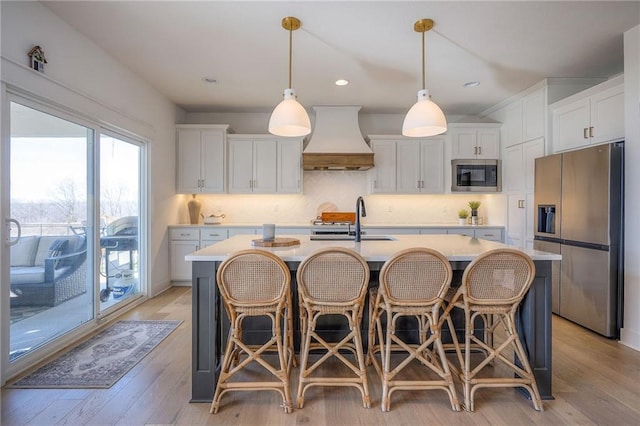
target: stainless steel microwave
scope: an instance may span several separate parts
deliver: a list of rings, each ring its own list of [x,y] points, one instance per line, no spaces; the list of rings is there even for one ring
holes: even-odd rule
[[[452,181],[451,192],[501,192],[501,160],[489,159],[456,159],[451,161],[452,177]]]

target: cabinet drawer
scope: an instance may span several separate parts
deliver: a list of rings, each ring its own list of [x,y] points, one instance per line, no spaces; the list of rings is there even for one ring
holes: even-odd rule
[[[500,230],[491,230],[489,229],[485,230],[481,230],[477,229],[476,228],[475,233],[476,238],[481,239],[489,240],[493,241],[502,242],[502,234]]]
[[[473,229],[461,228],[451,228],[447,229],[447,234],[462,235],[468,236],[471,237],[475,237],[475,234]]]
[[[170,240],[199,240],[200,236],[199,229],[195,228],[171,228],[169,234]]]
[[[223,240],[227,238],[227,229],[200,229],[200,240],[213,240],[218,241]]]

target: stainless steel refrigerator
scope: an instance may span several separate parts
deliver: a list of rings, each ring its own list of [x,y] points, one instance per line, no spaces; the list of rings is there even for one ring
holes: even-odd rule
[[[552,311],[557,314],[607,337],[617,338],[622,324],[623,278],[624,153],[624,143],[619,142],[538,158],[535,163],[535,213],[534,248],[563,255],[562,260],[553,267],[553,278]]]

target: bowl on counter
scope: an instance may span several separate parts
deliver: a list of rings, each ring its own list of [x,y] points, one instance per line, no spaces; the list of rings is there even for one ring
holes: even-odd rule
[[[220,224],[222,223],[225,216],[224,214],[215,214],[217,215],[212,215],[204,217],[203,219],[203,223],[206,224]]]

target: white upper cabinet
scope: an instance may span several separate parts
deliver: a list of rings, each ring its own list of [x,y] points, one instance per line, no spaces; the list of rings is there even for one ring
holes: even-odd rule
[[[371,139],[371,148],[374,153],[374,162],[375,166],[370,170],[372,193],[396,193],[396,140],[377,140]]]
[[[177,160],[176,193],[223,193],[225,189],[225,154],[227,125],[177,125]]]
[[[553,147],[555,152],[564,151],[582,147],[592,144],[597,144],[624,139],[624,86],[621,76],[579,93],[556,103],[551,106],[552,110]]]
[[[540,88],[514,101],[505,107],[505,112],[503,128],[503,132],[504,138],[503,142],[505,147],[509,147],[523,142],[542,137],[545,135],[545,115],[546,111],[545,88]]]
[[[500,159],[500,124],[467,124],[463,125],[457,124],[450,124],[449,127],[451,136],[452,154],[451,159]]]
[[[542,88],[526,96],[522,100],[522,133],[523,131],[522,142],[544,137],[545,135],[545,119],[546,107],[545,90]]]
[[[544,138],[538,138],[538,139],[509,147],[505,149],[505,157],[503,163],[504,170],[503,189],[506,192],[533,192],[534,188],[535,166],[535,159],[544,156]]]
[[[438,194],[444,192],[444,137],[438,136],[424,139],[406,138],[399,136],[369,136],[374,154],[375,167],[371,169],[372,193],[431,193]]]
[[[278,163],[277,166],[277,193],[302,193],[302,166],[301,162],[302,156],[302,138],[291,138],[289,139],[278,139],[277,146]]]
[[[513,102],[505,108],[505,116],[503,126],[504,144],[506,148],[522,142],[523,132],[523,118],[522,99]]]
[[[301,156],[302,138],[280,138],[270,135],[229,135],[229,193],[301,193]]]

